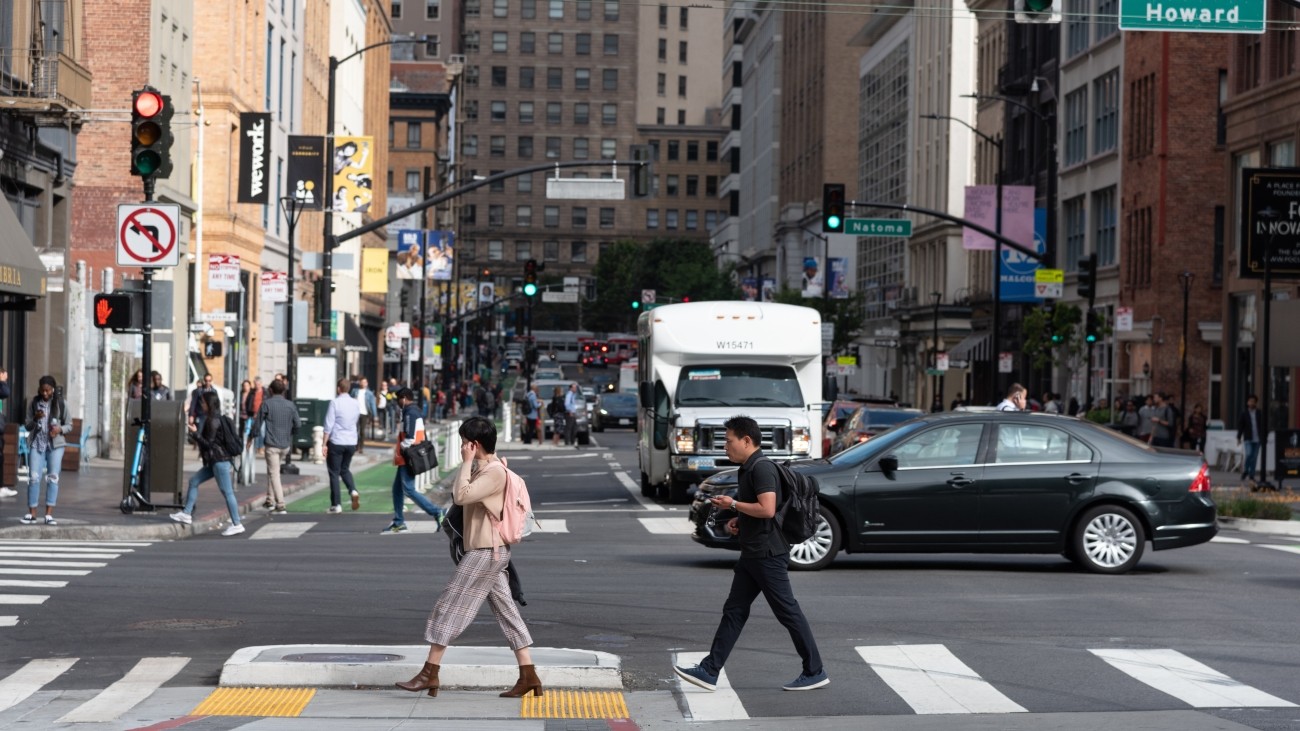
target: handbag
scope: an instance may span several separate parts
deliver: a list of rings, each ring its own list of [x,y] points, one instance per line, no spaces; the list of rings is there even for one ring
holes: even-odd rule
[[[434,443],[427,441],[420,441],[401,451],[401,456],[410,475],[414,477],[438,467],[438,460]]]

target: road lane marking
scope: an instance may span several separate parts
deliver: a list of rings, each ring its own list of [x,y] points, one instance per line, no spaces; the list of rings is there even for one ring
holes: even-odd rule
[[[46,595],[3,594],[2,594],[0,594],[0,605],[34,605],[43,603],[50,597]]]
[[[11,627],[17,625],[19,618],[13,615],[8,615],[6,616],[0,616],[0,627]]]
[[[62,588],[67,585],[68,581],[37,580],[0,579],[0,587],[46,588]]]
[[[566,519],[536,519],[536,525],[533,526],[535,533],[569,533]]]
[[[317,525],[317,522],[278,522],[265,525],[254,532],[249,539],[289,539],[298,538]]]
[[[70,723],[85,722],[104,722],[113,721],[146,699],[184,668],[191,659],[185,657],[159,657],[155,658],[142,658],[127,674],[91,699],[64,715],[57,721]]]
[[[558,460],[586,459],[599,457],[598,454],[591,452],[579,452],[575,454],[566,454],[546,455],[541,457],[541,461]]]
[[[631,477],[627,473],[620,471],[615,471],[615,476],[632,495],[635,500],[647,510],[656,511],[661,511],[665,510],[664,506],[658,504],[641,494],[640,489],[640,485]]]
[[[20,540],[11,539],[7,540],[0,540],[0,547],[11,546],[29,546],[37,542],[43,547],[63,546],[68,547],[103,548],[107,550],[120,550],[124,552],[129,552],[131,547],[149,547],[153,542],[88,541],[29,539]]]
[[[577,477],[606,476],[610,473],[606,471],[598,471],[596,472],[583,472],[575,473],[571,472],[557,473],[542,473],[541,478],[564,478]],[[590,483],[586,486],[594,485],[604,487],[597,483]]]
[[[37,575],[60,576],[84,576],[92,573],[88,570],[70,570],[48,569],[6,568],[0,568],[0,575]]]
[[[1211,539],[1211,542],[1217,543],[1234,544],[1251,544],[1249,540],[1238,538],[1219,535]]]
[[[1027,711],[989,684],[940,643],[927,645],[859,646],[854,648],[885,683],[919,714],[955,714],[1018,713]]]
[[[1195,708],[1258,707],[1296,707],[1292,703],[1241,683],[1177,651],[1170,649],[1092,649],[1088,650],[1112,666],[1137,680],[1178,699]]]
[[[106,566],[106,563],[52,561],[11,560],[0,560],[0,566],[52,567],[73,568],[101,568]]]
[[[46,545],[46,541],[25,541],[20,544],[0,544],[0,551],[7,555],[11,550],[28,551],[34,550],[62,554],[79,553],[111,554],[115,556],[127,553],[133,553],[135,549],[86,545]]]
[[[687,706],[691,720],[699,721],[744,720],[749,718],[738,695],[731,686],[724,669],[719,673],[715,691],[711,692],[689,683],[674,675],[680,692]],[[673,663],[678,666],[689,667],[697,665],[709,653],[703,652],[674,652]]]
[[[0,681],[0,713],[20,703],[65,672],[77,662],[78,658],[56,658],[54,659],[38,659],[32,660],[9,676]]]
[[[1293,553],[1300,554],[1300,547],[1294,546],[1266,544],[1260,544],[1262,547],[1274,550]]]
[[[53,553],[30,551],[4,551],[3,555],[7,558],[52,559],[105,560],[110,560],[119,557],[117,553],[109,554],[100,553],[78,554],[71,554]]]
[[[693,524],[683,516],[674,518],[665,517],[643,518],[637,519],[650,534],[664,534],[687,535],[691,534],[694,528]]]

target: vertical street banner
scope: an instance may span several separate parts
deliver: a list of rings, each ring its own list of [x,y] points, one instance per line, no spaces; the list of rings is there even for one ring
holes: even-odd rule
[[[758,278],[750,276],[742,278],[741,283],[742,299],[745,301],[756,301],[759,295],[758,290]]]
[[[761,284],[761,293],[762,301],[767,302],[774,302],[777,289],[775,278],[769,277],[763,277]]]
[[[490,305],[495,299],[495,285],[491,282],[481,282],[478,286],[479,294],[478,299],[479,305]]]
[[[476,310],[478,305],[477,300],[477,283],[473,280],[462,280],[459,284],[458,312],[463,315]]]
[[[1038,303],[1043,302],[1036,294],[1035,272],[1042,268],[1040,261],[1034,259],[1017,250],[1003,246],[1000,276],[1000,297],[1003,302]],[[1041,255],[1046,255],[1047,213],[1045,208],[1034,209],[1034,249]]]
[[[396,278],[404,280],[420,279],[423,269],[424,247],[424,231],[417,229],[406,229],[397,231],[396,270]]]
[[[240,287],[239,277],[240,269],[240,259],[239,255],[211,254],[209,258],[209,290],[237,292]]]
[[[823,297],[825,283],[824,274],[821,269],[821,262],[819,257],[805,257],[803,261],[803,274],[801,288],[801,296],[807,298]]]
[[[263,301],[274,303],[282,303],[288,301],[287,271],[262,271],[261,276],[261,292]]]
[[[848,298],[850,293],[848,265],[848,258],[840,257],[830,257],[829,262],[829,280],[828,284],[830,288],[829,294],[831,298],[844,299]]]
[[[1002,186],[1001,234],[1029,249],[1034,246],[1034,188],[1030,186]],[[997,198],[997,186],[987,185],[977,185],[965,187],[965,207],[963,218],[991,230],[997,230],[998,203]],[[969,229],[963,229],[963,248],[967,250],[994,250],[996,245],[993,238]]]
[[[364,213],[369,211],[373,193],[373,139],[368,136],[353,137],[341,136],[335,137],[332,161],[332,171],[333,211],[343,213]]]
[[[299,201],[301,207],[313,210],[320,210],[324,208],[325,186],[326,145],[324,136],[289,135],[287,143],[289,147],[286,188],[286,194]]]
[[[1265,277],[1266,261],[1272,277],[1290,279],[1300,276],[1300,168],[1247,168],[1242,171],[1241,186],[1241,249],[1238,275],[1241,279]]]
[[[439,230],[427,231],[426,262],[426,278],[436,281],[451,281],[452,277],[454,260],[454,232]]]
[[[270,113],[240,113],[239,145],[239,177],[237,185],[237,202],[246,203],[267,204],[269,200],[269,182],[267,178],[270,166]]]
[[[362,248],[361,293],[386,293],[388,289],[388,263],[389,253],[386,248],[372,248]]]

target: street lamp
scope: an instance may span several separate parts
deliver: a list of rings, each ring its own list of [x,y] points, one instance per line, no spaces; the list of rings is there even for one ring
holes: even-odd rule
[[[939,338],[939,310],[942,297],[942,293],[937,291],[930,293],[934,303],[932,330],[932,366],[935,371],[935,383],[934,392],[938,400],[941,411],[944,400],[944,388],[943,377],[938,368]]]
[[[1187,412],[1187,401],[1186,397],[1188,374],[1187,358],[1188,338],[1189,297],[1194,275],[1191,271],[1185,271],[1179,276],[1183,292],[1183,324],[1182,339],[1180,347],[1181,360],[1180,381],[1180,412],[1183,416],[1184,425]]]
[[[288,301],[285,308],[286,314],[287,349],[286,356],[286,375],[290,389],[286,395],[292,401],[293,388],[296,384],[295,375],[293,306],[295,301],[295,266],[296,262],[295,231],[305,206],[304,202],[293,196],[284,196],[279,199],[280,207],[286,218],[288,229],[287,239],[288,253],[287,279]]]

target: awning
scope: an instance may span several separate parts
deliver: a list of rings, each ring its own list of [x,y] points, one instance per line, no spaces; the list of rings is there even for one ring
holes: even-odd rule
[[[18,219],[11,205],[6,201],[0,207],[0,295],[14,295],[40,298],[46,294],[46,270],[31,241]]]
[[[347,352],[371,352],[373,347],[370,341],[357,323],[354,316],[350,315],[346,315],[344,319],[344,350]]]
[[[988,343],[990,334],[986,331],[969,335],[947,352],[950,360],[969,360],[980,361],[987,360],[989,351]]]

